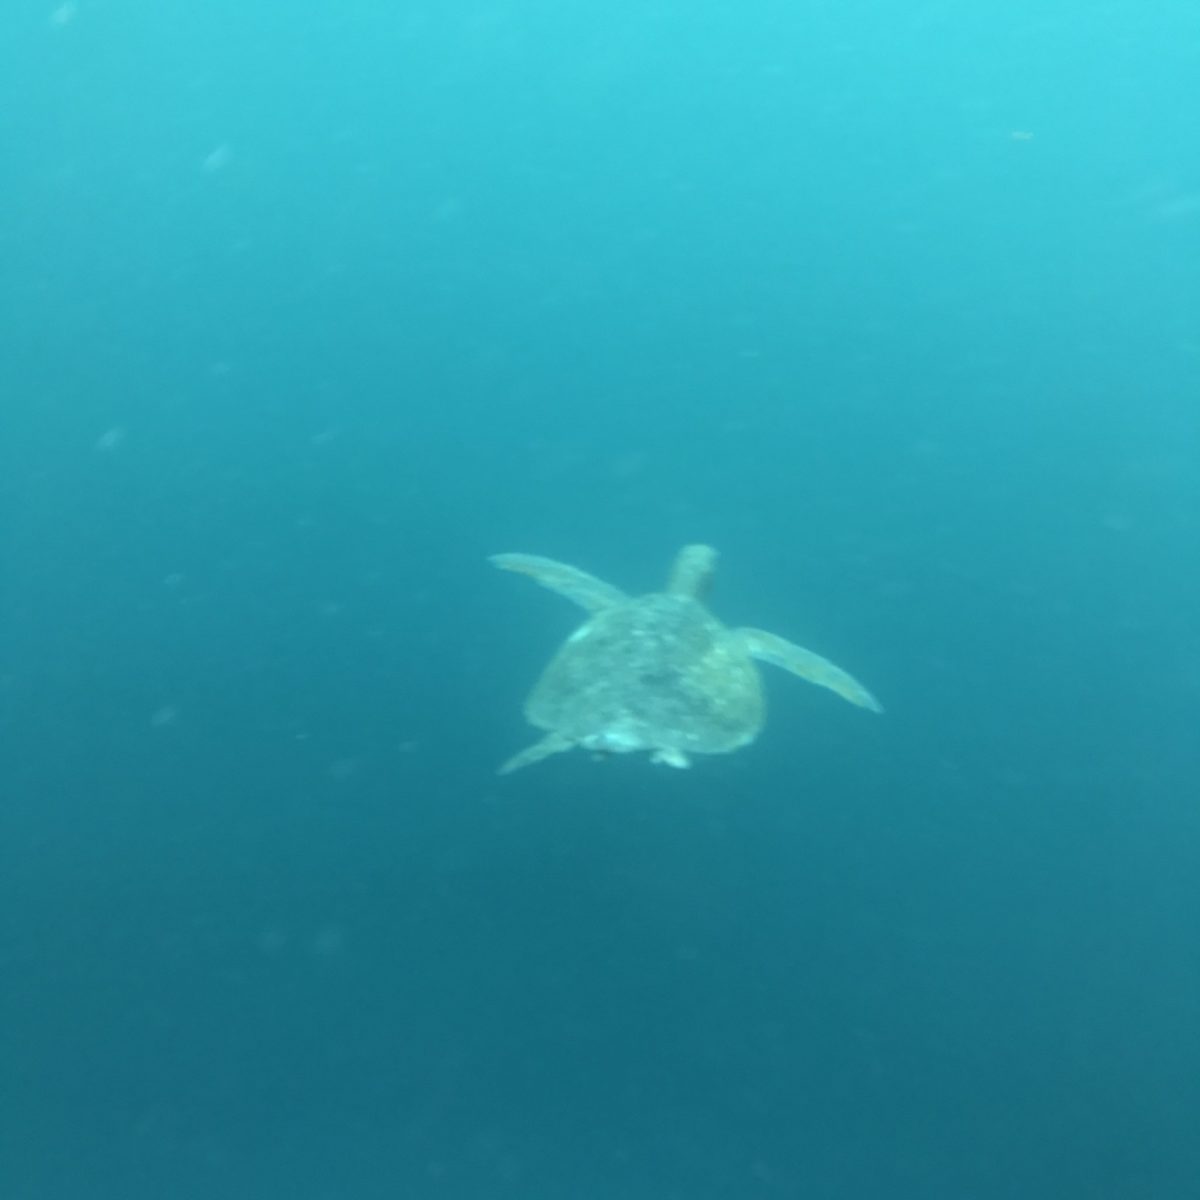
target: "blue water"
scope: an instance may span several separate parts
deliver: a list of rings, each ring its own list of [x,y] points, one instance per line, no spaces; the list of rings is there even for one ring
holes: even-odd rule
[[[0,1191],[3,1200],[473,1199],[1186,1200],[1200,1195],[1200,553],[1200,163],[1196,145],[1200,11],[1194,2],[667,0],[247,4],[244,0],[20,2],[0,17]],[[498,550],[552,555],[635,591],[659,587],[675,549],[693,540],[721,549],[713,610],[797,640],[853,671],[887,706],[881,719],[772,670],[767,729],[752,747],[680,770],[574,752],[497,780],[495,766],[534,738],[520,706],[540,667],[580,617],[564,600],[486,565]]]

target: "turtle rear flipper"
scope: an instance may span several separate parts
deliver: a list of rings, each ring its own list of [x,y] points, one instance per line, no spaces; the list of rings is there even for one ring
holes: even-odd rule
[[[883,711],[882,706],[866,688],[849,674],[828,660],[781,637],[754,628],[740,628],[737,632],[752,657],[784,669],[816,685],[829,689],[853,704],[878,713]]]
[[[676,748],[660,748],[651,753],[651,763],[667,765],[679,769],[685,769],[690,768],[691,764],[686,754]]]
[[[538,762],[550,756],[573,748],[575,744],[574,740],[556,732],[551,732],[534,744],[506,760],[496,772],[502,776]]]
[[[626,602],[629,598],[622,591],[583,571],[569,565],[539,556],[519,553],[503,553],[490,556],[489,561],[498,568],[529,576],[543,586],[578,604],[589,612],[597,612]]]

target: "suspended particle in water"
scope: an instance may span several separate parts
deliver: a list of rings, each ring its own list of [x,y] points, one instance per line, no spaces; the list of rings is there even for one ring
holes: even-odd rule
[[[230,163],[232,156],[232,150],[228,143],[221,143],[210,152],[202,161],[202,169],[207,173],[212,173],[222,170]]]
[[[154,712],[150,719],[150,723],[153,728],[162,729],[176,724],[179,716],[179,710],[173,705],[168,704],[161,707]]]

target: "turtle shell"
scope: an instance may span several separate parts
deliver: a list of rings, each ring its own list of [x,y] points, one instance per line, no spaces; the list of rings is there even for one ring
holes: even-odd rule
[[[657,749],[688,753],[721,753],[750,743],[763,726],[765,707],[760,676],[741,638],[720,624],[697,599],[683,594],[653,593],[600,611],[568,638],[543,673],[526,703],[526,714],[533,725],[560,734],[588,748],[624,751]]]

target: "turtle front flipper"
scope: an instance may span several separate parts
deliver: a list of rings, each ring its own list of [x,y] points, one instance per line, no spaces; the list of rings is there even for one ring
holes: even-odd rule
[[[496,773],[503,775],[511,773],[519,769],[538,762],[550,756],[573,748],[575,744],[573,740],[557,732],[551,732],[539,741],[513,756],[503,763]]]
[[[756,659],[782,668],[814,684],[831,690],[853,704],[878,713],[883,711],[882,706],[866,688],[845,671],[818,655],[775,635],[757,629],[743,628],[736,631],[743,641],[749,654]]]
[[[518,553],[504,553],[490,556],[489,561],[498,568],[529,576],[540,584],[578,604],[589,612],[596,612],[626,602],[628,597],[618,589],[585,572],[566,564],[538,556]]]

